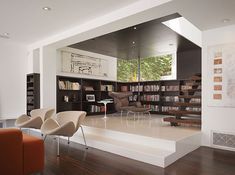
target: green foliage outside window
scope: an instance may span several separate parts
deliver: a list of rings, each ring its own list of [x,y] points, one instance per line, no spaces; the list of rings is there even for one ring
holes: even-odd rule
[[[118,59],[117,64],[117,78],[119,81],[126,82],[131,82],[138,81],[138,75],[137,77],[138,67],[138,60],[136,59],[126,60],[122,59]]]
[[[144,58],[143,57],[140,61],[140,79],[141,81],[160,80],[162,76],[166,76],[171,75],[172,71],[172,55],[170,54],[168,55],[154,57]],[[136,59],[128,60],[118,59],[117,64],[117,79],[120,81],[126,82],[133,81],[138,81],[138,75],[137,77],[138,71],[138,60]]]

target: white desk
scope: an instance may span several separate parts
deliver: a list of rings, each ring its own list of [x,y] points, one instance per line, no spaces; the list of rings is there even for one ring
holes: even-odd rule
[[[100,103],[104,104],[105,110],[105,114],[103,118],[106,119],[107,117],[106,113],[107,111],[107,104],[109,103],[113,103],[113,100],[111,99],[106,99],[104,100],[98,101],[98,103]]]

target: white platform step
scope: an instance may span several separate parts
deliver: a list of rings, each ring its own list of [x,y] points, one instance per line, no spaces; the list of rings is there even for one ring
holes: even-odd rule
[[[83,126],[84,132],[88,134],[89,133],[93,135],[101,136],[105,138],[113,139],[124,142],[132,143],[138,145],[144,145],[150,147],[162,149],[170,151],[170,152],[175,151],[175,141],[150,137],[143,136],[141,135],[132,134],[124,132],[110,130],[101,128],[97,128],[88,126]]]
[[[148,137],[120,132],[109,130],[84,126],[85,135],[86,137],[88,147],[93,147],[101,150],[109,152],[143,162],[162,167],[166,167],[181,157],[199,147],[200,145],[200,134],[197,134],[189,138],[184,139],[179,141],[171,141],[167,140]],[[81,131],[78,131],[70,140],[76,142],[84,144],[82,136]]]
[[[157,148],[150,147],[143,145],[139,145],[132,143],[109,138],[96,135],[88,134],[86,134],[87,146],[92,147],[99,149],[116,154],[136,160],[155,165],[163,167],[165,166],[164,163],[165,158],[169,156],[175,152],[170,152],[170,151]],[[84,144],[84,143],[83,139],[81,135],[77,135],[77,136],[72,138],[71,140],[79,143]]]

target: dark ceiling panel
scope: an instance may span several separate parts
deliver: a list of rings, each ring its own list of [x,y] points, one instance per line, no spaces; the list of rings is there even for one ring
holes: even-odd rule
[[[142,58],[154,56],[163,53],[175,50],[179,51],[183,51],[201,48],[191,42],[167,27],[163,24],[161,22],[176,18],[181,16],[178,14],[173,14],[165,17],[147,22],[134,26],[114,32],[85,41],[68,46],[70,47],[88,51],[110,56],[118,58],[127,59],[138,58],[139,56]]]

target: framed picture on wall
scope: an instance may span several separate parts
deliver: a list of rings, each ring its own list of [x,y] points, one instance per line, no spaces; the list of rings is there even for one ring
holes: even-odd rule
[[[224,44],[209,46],[208,49],[208,55],[207,53],[208,61],[208,85],[211,87],[208,89],[209,97],[208,102],[208,106],[229,107],[235,107],[235,70],[234,66],[235,62],[235,43],[226,43],[228,44]]]
[[[95,100],[95,95],[93,94],[87,94],[86,96],[86,100],[90,102],[94,102]]]

